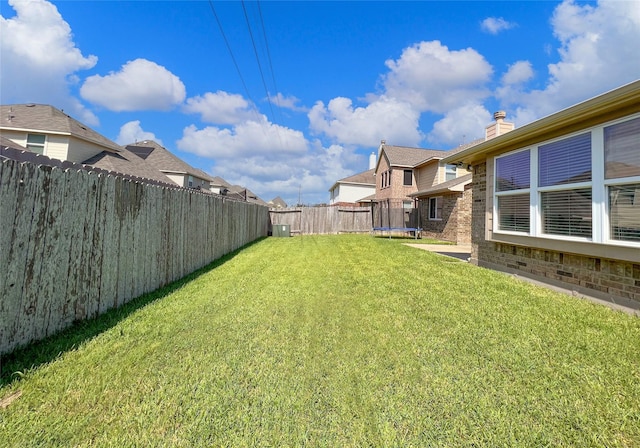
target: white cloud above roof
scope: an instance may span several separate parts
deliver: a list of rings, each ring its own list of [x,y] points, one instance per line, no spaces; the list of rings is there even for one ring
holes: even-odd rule
[[[164,67],[148,60],[139,58],[128,62],[117,72],[112,72],[104,76],[96,75],[88,77],[80,89],[81,96],[86,100],[115,112],[128,111],[157,110],[166,111],[183,102],[186,95],[186,88],[179,78]]]
[[[491,121],[492,114],[482,105],[477,103],[470,103],[451,110],[446,113],[443,118],[435,123],[432,131],[428,136],[430,141],[439,142],[448,142],[455,146],[469,142],[484,137],[485,128]]]
[[[503,31],[513,28],[517,25],[516,24],[508,21],[501,17],[488,17],[481,22],[481,29],[485,32],[496,35]]]
[[[409,104],[383,95],[369,104],[363,107],[354,107],[351,99],[340,97],[330,100],[327,105],[319,101],[313,106],[308,115],[311,130],[318,134],[322,133],[339,144],[368,146],[373,147],[378,145],[383,138],[400,145],[415,146],[423,139],[418,128],[419,113]]]
[[[183,136],[177,143],[178,149],[205,157],[216,159],[236,158],[259,154],[268,158],[277,156],[279,154],[289,154],[304,153],[308,147],[308,143],[302,132],[271,123],[264,119],[259,122],[253,120],[240,123],[230,128],[225,128],[210,126],[199,129],[194,125],[190,125],[183,130]]]
[[[560,45],[557,51],[560,57],[560,61],[548,65],[548,80],[545,88],[526,91],[522,89],[507,89],[508,95],[504,91],[498,93],[505,105],[517,108],[516,124],[520,126],[535,119],[542,117],[609,90],[637,79],[640,75],[640,59],[636,45],[630,43],[640,42],[640,9],[635,1],[601,1],[596,5],[580,5],[571,0],[566,0],[555,9],[551,22],[554,34],[558,38]]]
[[[0,15],[0,27],[2,34],[0,41],[0,53],[2,61],[2,67],[0,79],[0,101],[4,104],[15,102],[24,102],[25,97],[34,102],[55,104],[73,114],[80,120],[91,125],[96,125],[98,121],[97,117],[89,111],[76,99],[71,97],[69,87],[76,82],[74,72],[93,68],[99,59],[94,55],[84,56],[74,43],[71,28],[52,3],[41,0],[25,1],[9,0],[8,4],[15,10],[16,15],[8,19]]]
[[[142,129],[140,120],[135,120],[124,124],[121,128],[118,136],[115,141],[120,145],[126,145],[135,142],[146,140],[151,140],[156,142],[161,145],[163,145],[162,141],[151,132],[145,131]]]
[[[438,41],[424,42],[424,41],[404,49],[398,60],[387,60],[385,64],[391,71],[382,77],[386,95],[409,103],[422,112],[444,113],[470,101],[483,99],[490,94],[485,85],[490,81],[493,69],[483,56],[472,48],[452,50]]]
[[[509,85],[520,84],[528,81],[533,78],[534,74],[533,67],[529,61],[518,61],[509,66],[507,71],[502,77],[502,83]]]
[[[199,114],[203,122],[215,124],[230,125],[241,123],[248,120],[252,120],[261,119],[261,116],[243,96],[238,94],[232,94],[222,91],[218,91],[214,93],[208,92],[201,96],[188,98],[183,108],[183,112]]]

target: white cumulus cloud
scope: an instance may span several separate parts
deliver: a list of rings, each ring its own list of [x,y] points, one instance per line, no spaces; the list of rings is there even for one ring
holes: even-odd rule
[[[485,85],[490,79],[494,69],[479,52],[473,49],[451,50],[437,41],[421,42],[405,49],[398,60],[387,60],[386,65],[391,71],[382,78],[387,96],[410,103],[419,111],[426,112],[444,113],[470,101],[478,101],[489,95]]]
[[[495,35],[501,32],[515,27],[517,24],[508,21],[501,17],[498,18],[494,17],[488,17],[481,22],[481,29],[486,32]]]
[[[435,123],[429,136],[429,140],[436,143],[444,143],[455,146],[475,140],[484,137],[485,127],[491,122],[491,114],[483,105],[479,104],[470,103],[447,112],[444,117]]]
[[[161,140],[156,137],[154,133],[143,130],[139,120],[136,120],[125,123],[121,128],[115,142],[121,145],[125,145],[146,140],[152,140],[161,145],[163,144]]]
[[[308,108],[303,107],[298,105],[300,101],[297,97],[293,96],[286,96],[281,93],[277,93],[276,95],[270,95],[267,100],[279,107],[291,110],[297,112],[308,112]]]
[[[98,123],[97,117],[83,106],[78,100],[71,97],[70,88],[76,81],[75,72],[92,68],[97,63],[97,57],[93,55],[85,57],[74,42],[71,28],[52,3],[42,0],[23,1],[9,0],[8,4],[15,10],[16,15],[10,19],[0,15],[0,61],[0,102],[4,104],[15,102],[23,103],[30,102],[48,103],[71,113],[87,124],[94,125]]]
[[[81,95],[84,99],[113,111],[168,110],[184,101],[186,94],[185,86],[178,77],[165,68],[151,61],[144,59],[136,59],[125,64],[119,72],[112,72],[105,76],[95,75],[87,78],[80,91]]]
[[[364,107],[354,107],[350,99],[342,97],[333,98],[326,106],[321,102],[317,102],[308,113],[311,131],[324,134],[338,143],[373,147],[378,145],[381,139],[385,139],[395,144],[416,145],[423,138],[418,128],[419,113],[407,103],[398,101],[393,98],[383,96]]]
[[[236,125],[231,128],[223,128],[212,126],[199,129],[194,125],[190,125],[183,130],[183,136],[177,143],[178,148],[183,151],[214,159],[237,158],[252,156],[259,154],[265,157],[274,157],[278,154],[288,154],[303,153],[307,148],[308,143],[302,132],[270,123],[264,119],[259,122],[255,121],[247,121]]]
[[[200,114],[202,121],[214,124],[237,124],[249,120],[261,119],[260,115],[242,95],[236,94],[232,94],[222,91],[218,91],[214,93],[208,92],[202,96],[198,96],[187,99],[186,103],[182,109],[187,113],[195,113]]]
[[[502,77],[502,82],[507,85],[520,84],[529,81],[534,75],[533,67],[529,61],[517,61],[517,62],[509,66],[508,70]]]
[[[570,0],[566,0],[556,8],[551,22],[554,33],[560,43],[558,51],[561,60],[548,66],[549,79],[546,88],[523,93],[516,90],[508,101],[519,104],[516,123],[520,125],[635,80],[640,77],[640,59],[635,42],[640,42],[640,9],[637,2],[629,1],[602,0],[595,5],[581,5]]]

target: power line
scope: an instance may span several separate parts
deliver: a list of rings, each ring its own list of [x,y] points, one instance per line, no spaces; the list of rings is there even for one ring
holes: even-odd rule
[[[246,8],[244,0],[241,1],[241,2],[249,33],[254,51],[255,56],[258,66],[259,71],[264,89],[267,96],[269,107],[271,114],[273,120],[275,117],[267,85],[266,84],[256,45]],[[276,133],[277,133],[280,144],[282,146],[282,141],[279,130],[277,126],[275,126]]]
[[[215,18],[227,48],[242,84],[248,99],[250,100],[252,105],[252,109],[256,114],[258,119],[257,121],[262,124],[262,120],[260,119],[260,115],[256,108],[255,104],[256,104],[251,95],[243,77],[240,69],[232,50],[221,23],[212,1],[213,0],[209,0],[209,4],[212,12]],[[263,126],[263,130],[266,132]]]
[[[281,122],[282,122],[281,106],[280,104],[278,95],[279,91],[277,87],[276,80],[274,72],[273,67],[267,36],[260,4],[260,1],[257,1],[257,5],[258,9],[261,26],[262,27],[264,40],[267,54],[268,62],[276,96],[275,98],[279,113]],[[269,102],[271,99],[269,96]]]

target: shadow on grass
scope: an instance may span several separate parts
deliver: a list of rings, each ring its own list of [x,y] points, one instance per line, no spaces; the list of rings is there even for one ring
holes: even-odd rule
[[[23,372],[51,362],[64,353],[73,349],[109,329],[136,311],[151,303],[166,297],[198,277],[209,272],[230,260],[243,250],[265,239],[264,237],[251,242],[236,250],[215,260],[209,264],[184,277],[156,290],[133,299],[117,308],[112,309],[92,319],[75,322],[72,326],[42,340],[34,342],[3,356],[0,360],[0,387],[7,385],[19,379]]]

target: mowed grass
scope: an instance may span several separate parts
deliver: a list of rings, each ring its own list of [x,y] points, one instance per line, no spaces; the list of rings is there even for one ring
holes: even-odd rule
[[[74,339],[73,346],[11,377],[0,389],[0,399],[22,394],[0,411],[0,446],[63,446],[394,447],[519,446],[640,447],[640,319],[449,258],[403,245],[402,240],[353,235],[263,239],[157,296],[139,301],[135,308],[89,323],[5,360],[5,367],[30,365],[28,356],[41,357]]]

